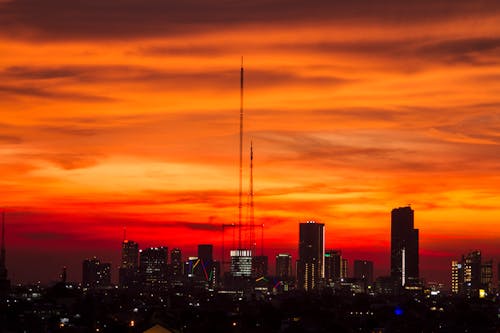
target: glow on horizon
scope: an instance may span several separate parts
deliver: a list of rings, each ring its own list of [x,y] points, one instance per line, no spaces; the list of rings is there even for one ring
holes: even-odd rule
[[[57,34],[43,18],[58,20],[53,6],[67,6],[55,0],[45,7],[29,1],[24,5],[41,14],[39,21],[27,16],[21,1],[0,2],[0,20],[9,28],[1,32],[0,83],[0,160],[2,196],[9,218],[8,259],[21,258],[26,249],[40,247],[53,254],[68,246],[90,256],[94,250],[116,261],[122,228],[126,223],[130,238],[145,243],[192,249],[201,239],[221,243],[219,226],[237,220],[238,168],[239,56],[245,55],[245,94],[244,185],[247,189],[249,141],[254,140],[255,224],[266,223],[266,247],[272,259],[276,248],[295,254],[299,222],[313,218],[326,224],[327,247],[341,248],[352,259],[375,259],[376,270],[387,270],[390,209],[411,203],[415,213],[415,226],[421,230],[422,274],[444,279],[447,275],[432,273],[471,248],[481,248],[488,257],[498,258],[500,179],[499,143],[500,63],[498,44],[500,11],[497,5],[457,1],[452,10],[424,0],[409,11],[396,3],[388,13],[384,4],[373,8],[373,13],[340,8],[345,14],[336,19],[320,16],[309,22],[294,3],[285,14],[262,21],[251,16],[238,23],[219,11],[220,21],[204,26],[205,16],[188,26],[179,23],[164,29],[155,13],[140,14],[161,32],[135,30],[124,7],[111,22],[100,21],[91,8],[80,8],[82,15]],[[21,281],[31,278],[11,261],[10,272]],[[272,13],[265,2],[257,1],[254,8],[261,14]],[[95,29],[84,24],[85,15],[96,19]],[[112,28],[118,22],[128,34],[122,35]],[[436,10],[450,15],[433,17]],[[105,254],[115,246],[117,254]],[[403,24],[398,18],[400,14],[407,19]],[[69,259],[60,258],[54,267]]]

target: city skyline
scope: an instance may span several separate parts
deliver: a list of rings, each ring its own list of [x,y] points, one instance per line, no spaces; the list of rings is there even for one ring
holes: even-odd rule
[[[419,231],[420,277],[449,283],[449,263],[472,249],[482,249],[483,258],[498,261],[500,232],[498,132],[499,80],[498,44],[500,8],[496,2],[421,2],[406,6],[397,2],[346,4],[321,2],[317,8],[306,8],[294,2],[282,7],[255,1],[249,11],[238,5],[230,9],[195,1],[189,5],[127,2],[100,6],[71,6],[56,0],[40,4],[33,1],[0,1],[0,14],[2,54],[0,61],[0,113],[3,121],[0,148],[3,198],[0,207],[6,207],[7,265],[11,282],[56,280],[62,266],[67,266],[70,277],[79,277],[80,258],[96,256],[118,268],[123,226],[141,247],[165,246],[195,255],[197,244],[213,243],[216,258],[222,241],[221,226],[238,222],[238,144],[239,56],[245,55],[246,81],[243,150],[243,192],[247,194],[250,140],[254,147],[255,225],[265,225],[265,252],[271,268],[277,253],[289,253],[297,259],[298,222],[313,220],[326,224],[326,249],[338,249],[352,263],[356,258],[375,262],[375,277],[390,272],[390,209],[412,203]],[[103,19],[100,9],[116,13],[112,20]],[[202,9],[214,14],[209,17],[200,14]],[[200,12],[190,10],[196,3]]]

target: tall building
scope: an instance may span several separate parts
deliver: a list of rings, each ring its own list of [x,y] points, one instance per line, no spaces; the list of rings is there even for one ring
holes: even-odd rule
[[[175,248],[171,250],[170,257],[170,266],[169,270],[170,274],[170,280],[173,281],[178,281],[182,280],[183,272],[182,252],[179,248]]]
[[[292,276],[292,258],[290,254],[278,254],[276,257],[276,277],[281,280],[287,280],[291,278]]]
[[[482,262],[481,269],[481,288],[487,291],[487,292],[491,292],[493,289],[493,262],[494,261],[490,260],[483,263]]]
[[[464,293],[468,295],[478,295],[479,290],[481,287],[481,252],[478,250],[474,250],[467,254],[462,256],[463,282],[462,289],[461,293]]]
[[[138,251],[140,254],[140,263],[139,268],[140,276],[140,280],[148,287],[165,285],[167,281],[166,278],[167,269],[168,251],[168,247],[153,247]]]
[[[462,266],[458,261],[454,260],[453,259],[451,266],[452,266],[451,273],[451,288],[452,294],[458,294],[459,292],[459,279],[460,273]]]
[[[133,287],[138,285],[138,269],[139,247],[137,243],[133,241],[125,239],[122,243],[121,264],[119,270],[119,285],[122,287]]]
[[[213,262],[213,245],[209,244],[199,244],[198,247],[198,258],[202,260],[202,261],[206,263],[210,263]]]
[[[325,237],[325,231],[324,224],[309,221],[304,223],[299,223],[299,258],[297,262],[297,278],[298,288],[308,291],[316,288],[324,277]]]
[[[111,286],[111,263],[103,263],[95,257],[93,258],[84,260],[82,264],[82,285],[86,287],[93,288]]]
[[[341,250],[336,250],[330,249],[325,252],[324,265],[325,263],[325,280],[328,285],[332,285],[335,282],[339,281],[342,276],[342,254]]]
[[[204,280],[208,282],[208,287],[214,288],[218,285],[220,276],[220,264],[213,259],[213,245],[209,244],[199,244],[198,247],[198,258],[200,261],[200,267],[198,271],[198,275]]]
[[[4,295],[8,293],[10,289],[10,281],[8,278],[8,271],[6,265],[6,258],[5,235],[5,212],[2,212],[2,231],[0,259],[0,296]]]
[[[373,263],[372,261],[364,260],[355,260],[354,263],[354,278],[360,280],[364,283],[365,289],[365,291],[368,287],[373,285]]]
[[[401,207],[392,210],[391,215],[391,276],[398,285],[403,287],[408,284],[418,282],[419,274],[419,230],[414,228],[414,211],[409,207]]]
[[[263,277],[268,275],[268,257],[263,255],[259,255],[261,256],[254,256],[252,259],[252,276],[256,278]]]
[[[231,262],[230,271],[233,278],[247,278],[251,277],[252,273],[252,250],[245,250],[241,249],[239,250],[231,250],[230,252]]]
[[[348,259],[344,258],[342,258],[341,273],[341,278],[344,279],[348,278],[349,277],[348,272],[349,272],[348,267]]]

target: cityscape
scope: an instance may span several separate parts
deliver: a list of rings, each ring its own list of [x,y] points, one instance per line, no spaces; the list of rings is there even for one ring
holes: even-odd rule
[[[68,281],[66,267],[61,268],[60,281],[50,286],[40,285],[10,285],[6,264],[5,229],[5,211],[2,215],[2,237],[0,267],[0,295],[2,299],[2,332],[47,332],[199,332],[209,330],[221,332],[311,332],[346,331],[389,332],[393,331],[496,332],[500,323],[500,279],[493,281],[493,260],[482,261],[481,250],[475,250],[450,263],[450,289],[441,283],[427,282],[419,276],[419,229],[414,228],[414,210],[408,206],[392,209],[391,217],[390,275],[374,278],[374,261],[359,259],[353,261],[354,270],[350,274],[348,260],[343,258],[341,249],[325,249],[325,224],[313,221],[299,222],[298,258],[294,261],[289,253],[276,253],[274,274],[270,274],[268,257],[248,248],[230,249],[230,258],[227,262],[224,253],[219,262],[214,258],[214,244],[198,244],[197,256],[182,257],[182,249],[174,248],[169,251],[167,246],[140,248],[138,243],[127,238],[125,230],[121,250],[121,263],[118,270],[119,280],[117,286],[111,282],[112,266],[96,257],[83,259],[81,283]],[[325,321],[325,305],[334,317]],[[317,313],[310,313],[301,302],[316,309]],[[500,277],[500,262],[496,262],[498,269],[497,277]]]
[[[0,333],[106,332],[153,333],[235,332],[380,332],[500,332],[500,154],[500,52],[500,4],[493,0],[354,1],[303,1],[255,0],[251,2],[127,0],[106,1],[0,0],[0,187],[3,193],[0,202]]]

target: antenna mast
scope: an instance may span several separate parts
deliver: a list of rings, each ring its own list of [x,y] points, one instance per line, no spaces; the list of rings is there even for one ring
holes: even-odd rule
[[[255,256],[255,249],[256,251],[255,244],[256,246],[255,239],[255,234],[254,213],[254,201],[253,180],[253,143],[251,140],[250,155],[250,238],[250,249],[251,249],[254,256]]]
[[[243,150],[242,152],[243,144],[243,102],[244,76],[243,61],[243,57],[241,58],[240,77],[240,128],[239,157],[239,200],[238,211],[239,209],[238,218],[238,249],[242,249],[242,186]]]

